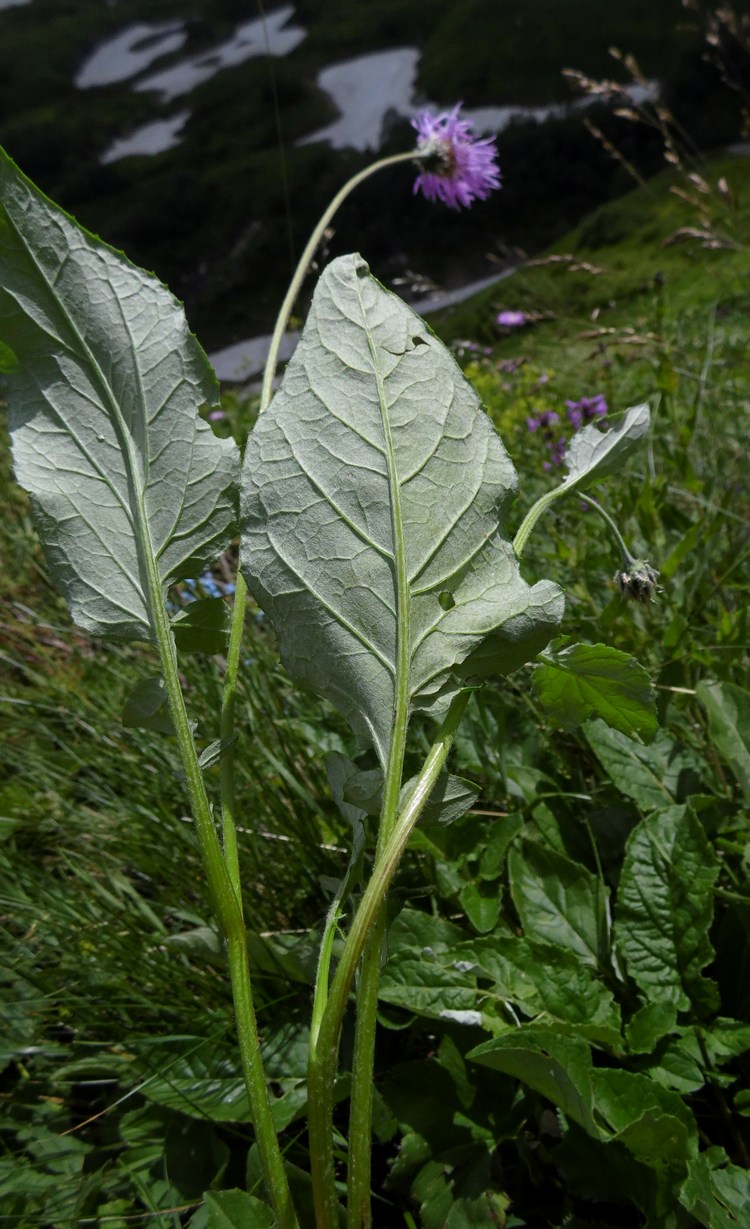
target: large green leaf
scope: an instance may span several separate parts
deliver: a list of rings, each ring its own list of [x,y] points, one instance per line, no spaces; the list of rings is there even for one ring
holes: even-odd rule
[[[690,1164],[687,1178],[680,1189],[680,1201],[706,1229],[742,1229],[747,1223],[750,1200],[750,1175],[747,1170],[728,1163],[728,1159],[724,1150],[713,1146],[693,1159]]]
[[[683,800],[692,793],[697,792],[700,782],[700,765],[690,751],[680,745],[666,731],[659,729],[649,746],[641,745],[596,717],[584,723],[584,733],[592,748],[613,783],[622,793],[631,798],[644,810],[661,808]]]
[[[512,896],[527,935],[569,949],[595,968],[607,968],[609,963],[608,910],[608,889],[585,867],[543,844],[530,840],[515,843],[508,860]]]
[[[561,647],[550,646],[542,656],[533,674],[534,687],[542,703],[557,723],[566,729],[572,729],[593,714],[600,717],[610,726],[629,736],[652,737],[657,727],[654,693],[647,671],[630,655],[605,645],[579,643]]]
[[[132,265],[121,255],[85,231],[41,194],[0,150],[0,337],[15,352],[16,366],[2,379],[10,400],[14,459],[17,478],[30,492],[52,576],[64,592],[76,622],[93,635],[149,638],[152,575],[162,587],[195,573],[226,546],[235,531],[237,450],[231,440],[218,440],[197,413],[200,404],[216,401],[217,385],[205,355],[187,327],[181,306],[157,280]]]
[[[561,1033],[553,1026],[531,1024],[522,1026],[482,1044],[470,1051],[467,1057],[475,1062],[518,1078],[559,1107],[565,1115],[581,1125],[593,1138],[601,1138],[602,1133],[593,1116],[593,1065],[589,1046],[581,1039]]]
[[[718,870],[716,858],[697,817],[688,806],[672,806],[641,821],[629,838],[617,895],[615,932],[618,953],[623,957],[631,977],[650,1001],[671,1004],[679,1010],[689,1009],[691,1001],[704,1006],[711,986],[700,974],[714,953],[707,934],[713,917],[712,889]]]
[[[463,965],[472,960],[480,972],[492,980],[490,999],[513,1002],[526,1016],[542,1016],[544,1021],[551,1019],[570,1025],[576,1033],[595,1042],[619,1046],[621,1026],[619,1009],[611,993],[597,977],[593,968],[575,952],[560,946],[508,934],[495,933],[489,936],[461,945],[452,953]]]
[[[696,694],[708,714],[711,739],[729,764],[741,787],[746,803],[750,803],[750,693],[744,689],[728,682],[700,681],[696,689]]]
[[[385,763],[396,707],[438,708],[467,681],[509,671],[536,655],[549,641],[562,615],[563,603],[559,588],[544,580],[530,588],[523,580],[502,526],[517,487],[515,473],[503,445],[452,357],[418,316],[374,280],[362,258],[353,254],[331,262],[319,282],[305,329],[276,396],[249,439],[243,475],[243,572],[251,590],[276,625],[284,661],[293,677],[329,698]]]

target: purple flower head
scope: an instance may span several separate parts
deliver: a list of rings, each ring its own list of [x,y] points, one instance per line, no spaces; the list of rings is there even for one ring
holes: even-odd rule
[[[604,395],[600,393],[590,397],[583,397],[578,401],[566,400],[567,416],[575,430],[579,429],[582,425],[606,416],[608,408]]]
[[[452,110],[435,116],[427,111],[421,111],[411,122],[417,133],[417,149],[419,156],[420,173],[414,183],[414,193],[421,191],[428,200],[441,200],[452,208],[468,207],[474,199],[487,199],[491,190],[500,187],[500,172],[497,162],[497,152],[493,138],[477,139],[473,136],[471,123],[458,118],[461,104],[457,104]]]
[[[516,328],[524,326],[528,321],[527,314],[520,310],[504,309],[498,313],[496,320],[497,324],[506,328]]]

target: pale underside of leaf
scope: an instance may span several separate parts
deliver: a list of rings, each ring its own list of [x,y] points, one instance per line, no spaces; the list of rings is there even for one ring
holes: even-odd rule
[[[235,532],[237,460],[233,442],[218,440],[196,412],[202,404],[216,401],[216,382],[205,355],[187,327],[182,308],[164,286],[80,227],[34,188],[0,150],[0,336],[18,360],[3,382],[9,396],[15,468],[19,482],[29,490],[53,577],[66,595],[76,622],[94,635],[147,638],[150,630],[146,556],[154,556],[161,585],[186,576],[222,551]]]
[[[573,435],[565,457],[565,464],[569,471],[564,482],[566,489],[584,489],[609,474],[619,472],[625,460],[640,444],[649,429],[650,413],[648,405],[642,404],[631,408],[622,415],[608,419],[608,430],[604,432],[592,423],[585,426]]]
[[[385,762],[396,703],[405,679],[410,708],[440,708],[465,680],[508,671],[536,654],[549,640],[562,615],[562,596],[555,585],[543,581],[531,588],[522,579],[502,524],[517,484],[512,464],[473,392],[450,355],[418,316],[374,280],[361,256],[334,260],[321,277],[303,335],[276,397],[249,439],[243,476],[243,571],[252,593],[275,622],[285,663],[293,677],[330,698]]]

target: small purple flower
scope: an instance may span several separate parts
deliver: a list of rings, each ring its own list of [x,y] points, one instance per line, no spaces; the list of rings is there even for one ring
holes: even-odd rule
[[[545,437],[551,436],[550,428],[560,423],[560,416],[554,411],[549,410],[543,412],[536,416],[527,418],[527,426],[529,431],[533,433],[541,428],[545,429]]]
[[[604,395],[600,393],[590,397],[583,397],[578,401],[566,400],[567,416],[574,429],[577,430],[586,423],[605,417],[608,411],[608,407]]]
[[[550,460],[553,465],[561,465],[564,460],[566,452],[566,441],[565,437],[559,437],[553,444],[549,445],[550,449]],[[545,466],[547,469],[549,466]]]
[[[226,416],[225,411],[221,409],[217,409],[209,412],[207,416],[209,421],[219,421],[223,420]]]
[[[504,309],[497,314],[496,323],[502,327],[507,328],[516,328],[524,326],[528,321],[528,317],[525,312],[520,310]]]
[[[477,139],[473,136],[471,123],[458,118],[461,104],[457,104],[452,110],[435,116],[427,111],[420,112],[411,122],[417,133],[417,151],[419,155],[420,173],[414,183],[414,193],[421,191],[428,200],[441,200],[452,208],[469,207],[474,199],[487,199],[491,190],[500,187],[500,175],[494,138]]]

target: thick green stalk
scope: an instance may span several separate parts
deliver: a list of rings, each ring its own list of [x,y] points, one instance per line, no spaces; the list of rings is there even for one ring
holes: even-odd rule
[[[333,1129],[333,1088],[336,1072],[340,1032],[350,990],[364,946],[383,905],[389,886],[412,831],[441,772],[471,692],[467,690],[458,694],[454,699],[404,809],[397,817],[379,856],[352,923],[330,990],[315,1049],[311,1052],[308,1081],[309,1103],[310,1151],[317,1229],[335,1229],[338,1208],[331,1141]],[[355,1149],[364,1148],[364,1140],[356,1140]],[[367,1148],[370,1140],[369,1121],[366,1125]]]
[[[357,984],[355,1041],[353,1054],[350,1110],[347,1197],[347,1229],[368,1229],[371,1224],[371,1146],[373,1099],[373,1082],[378,995],[381,963],[387,925],[387,902],[383,900],[364,945]]]
[[[274,1124],[261,1060],[250,985],[245,928],[233,874],[225,862],[201,772],[180,684],[176,651],[153,553],[148,547],[145,551],[152,623],[197,831],[210,893],[220,926],[227,943],[231,983],[242,1065],[264,1176],[279,1229],[297,1229],[297,1222]]]
[[[567,493],[567,489],[562,485],[546,493],[539,498],[526,515],[513,541],[513,546],[516,557],[520,559],[527,541],[536,522],[546,509],[558,498]]]

